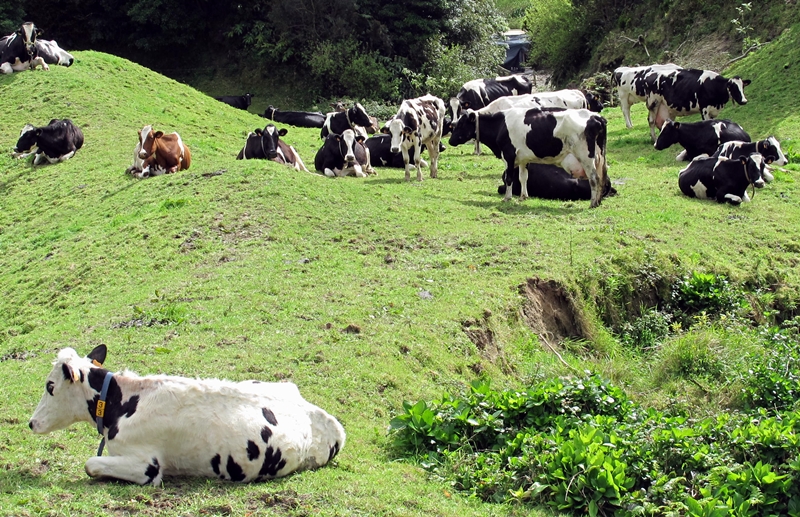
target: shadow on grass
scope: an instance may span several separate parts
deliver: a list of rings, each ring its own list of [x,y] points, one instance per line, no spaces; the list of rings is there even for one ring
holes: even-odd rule
[[[106,200],[119,194],[139,184],[143,181],[132,177],[126,174],[128,182],[125,186],[119,188],[119,189],[110,192],[101,197],[101,200]]]
[[[6,193],[7,191],[15,182],[33,172],[36,168],[30,163],[27,168],[17,173],[11,175],[4,181],[0,181],[0,193]]]

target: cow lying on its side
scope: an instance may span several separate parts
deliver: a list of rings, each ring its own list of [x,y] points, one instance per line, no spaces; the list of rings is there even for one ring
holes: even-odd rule
[[[345,444],[345,431],[336,419],[320,408],[304,400],[294,384],[251,381],[234,382],[214,379],[192,379],[174,376],[158,375],[141,377],[131,372],[113,373],[101,367],[107,352],[106,345],[99,345],[83,359],[71,348],[62,349],[44,385],[45,390],[29,424],[34,433],[43,434],[83,421],[94,423],[107,441],[108,456],[90,457],[84,467],[90,477],[113,478],[137,483],[158,485],[164,476],[191,475],[247,482],[286,476],[291,473],[323,466],[333,458]],[[99,403],[105,385],[107,393],[103,404]]]
[[[13,156],[21,159],[34,154],[33,165],[38,165],[46,161],[53,163],[62,162],[74,156],[75,152],[83,146],[84,136],[80,128],[75,125],[70,119],[52,119],[47,126],[37,128],[28,123],[22,130],[17,143],[13,151]]]

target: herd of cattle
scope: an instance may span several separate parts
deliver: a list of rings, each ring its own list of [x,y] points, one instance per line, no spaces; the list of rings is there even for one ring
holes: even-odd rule
[[[62,349],[45,384],[45,392],[28,425],[36,433],[46,433],[82,420],[94,423],[103,439],[98,455],[86,461],[85,470],[91,477],[110,477],[142,484],[159,484],[164,475],[197,475],[247,482],[277,477],[327,464],[345,445],[345,430],[333,416],[302,398],[295,384],[188,379],[164,375],[140,377],[130,372],[113,373],[103,368],[107,350],[102,344],[83,359],[71,348]],[[448,135],[451,147],[474,141],[477,154],[482,142],[505,164],[500,192],[507,201],[512,195],[562,199],[589,199],[596,208],[604,196],[615,193],[607,173],[607,122],[599,113],[604,107],[593,93],[578,90],[532,93],[532,83],[522,75],[468,81],[449,103],[450,118],[445,101],[430,94],[405,101],[377,133],[378,122],[358,103],[329,113],[281,111],[270,106],[263,115],[274,122],[320,129],[323,142],[313,161],[316,170],[331,177],[372,175],[375,167],[403,167],[408,181],[412,165],[420,182],[424,165],[435,179],[444,136]],[[688,196],[738,204],[749,199],[747,189],[773,180],[768,165],[787,163],[775,137],[753,142],[739,124],[714,118],[729,100],[745,105],[744,88],[750,81],[669,64],[617,69],[614,75],[626,124],[631,128],[630,105],[645,101],[654,147],[660,151],[678,143],[685,149],[677,157],[691,163],[679,173],[679,189]],[[191,166],[191,152],[178,133],[165,134],[146,124],[140,132],[128,173],[140,178],[185,170]],[[19,158],[34,155],[33,164],[56,163],[70,158],[83,146],[83,132],[70,119],[54,119],[46,126],[25,125],[12,154]],[[27,22],[15,33],[0,40],[0,69],[4,74],[56,64],[70,66],[74,59],[52,42],[36,39],[40,31]],[[236,159],[268,159],[308,172],[297,151],[280,139],[288,133],[271,123],[250,133]],[[218,99],[246,111],[252,94]],[[699,112],[704,120],[694,123],[678,123],[675,118]],[[101,456],[106,439],[110,456]],[[427,150],[429,163],[421,158],[423,147]]]

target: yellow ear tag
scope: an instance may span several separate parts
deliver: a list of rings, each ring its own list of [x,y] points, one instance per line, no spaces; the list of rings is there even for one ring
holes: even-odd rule
[[[102,367],[102,363],[98,362],[96,359],[92,359],[92,364],[96,367]]]
[[[80,374],[78,370],[72,369],[71,370],[72,374],[72,378],[73,382],[77,382],[76,383],[80,381]]]

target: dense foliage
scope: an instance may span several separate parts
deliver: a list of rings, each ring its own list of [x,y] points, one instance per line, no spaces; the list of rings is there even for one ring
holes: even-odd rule
[[[286,0],[239,2],[201,0],[197,2],[172,1],[164,2],[77,0],[66,10],[53,0],[25,0],[21,7],[5,0],[0,3],[0,23],[10,31],[24,19],[31,19],[66,48],[102,50],[132,59],[161,70],[173,71],[205,67],[232,59],[265,72],[279,65],[311,79],[303,84],[322,97],[347,96],[358,98],[393,100],[429,92],[444,96],[452,95],[465,80],[496,74],[496,67],[502,60],[502,48],[491,43],[491,37],[507,26],[491,0],[414,0],[398,3],[377,1],[336,0],[322,4],[314,0]]]

